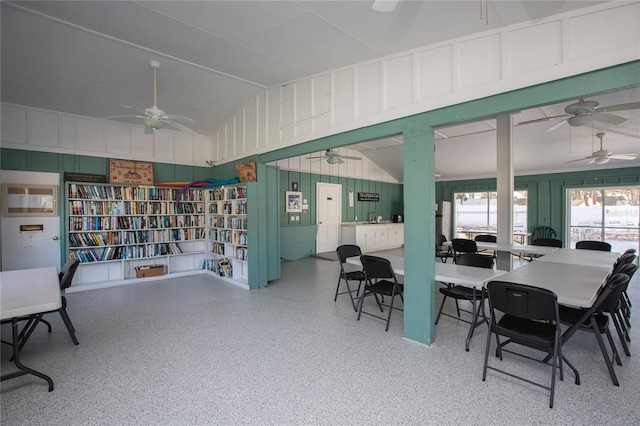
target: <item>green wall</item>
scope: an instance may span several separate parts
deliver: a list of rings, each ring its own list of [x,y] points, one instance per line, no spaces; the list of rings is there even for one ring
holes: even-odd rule
[[[367,221],[369,212],[375,212],[375,216],[380,214],[385,221],[391,220],[392,214],[402,214],[404,209],[403,202],[403,188],[402,184],[389,183],[358,179],[284,170],[280,170],[280,192],[282,201],[280,211],[280,226],[286,226],[311,225],[315,224],[316,214],[316,182],[339,184],[342,186],[342,222],[362,222]],[[309,202],[309,210],[307,214],[300,214],[300,222],[291,222],[289,213],[285,212],[284,197],[285,191],[290,191],[292,182],[298,182],[298,190],[302,192],[303,198]],[[357,192],[370,192],[380,194],[380,202],[373,202],[357,201]],[[354,199],[354,207],[349,207],[349,189],[353,189]]]
[[[514,181],[515,190],[528,190],[528,229],[530,233],[536,226],[549,226],[557,232],[558,238],[563,240],[568,247],[565,240],[566,232],[566,188],[583,188],[640,185],[640,167],[609,169],[522,176],[515,176]],[[496,179],[491,179],[465,180],[436,183],[436,189],[437,199],[454,202],[454,192],[473,192],[496,191]]]
[[[391,214],[403,214],[403,191],[402,184],[386,183],[359,179],[285,170],[280,170],[279,189],[277,196],[279,200],[279,215],[281,246],[280,256],[286,260],[297,260],[315,253],[317,229],[316,224],[316,182],[340,184],[342,188],[342,222],[349,222],[361,222],[366,221],[370,212],[382,216],[384,220],[391,220]],[[300,221],[291,221],[292,213],[286,213],[284,193],[291,190],[293,181],[298,183],[298,190],[302,192],[302,198],[307,200],[309,208],[307,213],[295,213],[300,217]],[[380,194],[380,202],[366,202],[357,200],[357,192],[371,192]],[[354,207],[349,207],[349,192],[352,188],[354,195]]]

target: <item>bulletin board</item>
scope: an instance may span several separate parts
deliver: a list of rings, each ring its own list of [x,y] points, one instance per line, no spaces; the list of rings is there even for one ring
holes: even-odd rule
[[[52,186],[26,185],[18,184],[2,184],[3,199],[3,206],[2,210],[3,216],[58,216],[57,203],[58,186]]]

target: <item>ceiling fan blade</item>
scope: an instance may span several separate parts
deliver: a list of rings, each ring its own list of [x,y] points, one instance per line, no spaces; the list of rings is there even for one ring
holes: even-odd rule
[[[637,154],[629,153],[625,153],[621,154],[612,154],[608,156],[608,158],[622,160],[633,160],[637,159],[638,155]]]
[[[399,0],[375,0],[373,6],[372,5],[373,10],[377,11],[378,12],[389,12],[393,11],[397,4]]]
[[[121,105],[121,107],[128,108],[146,115],[148,113],[143,109],[137,108],[126,105]]]
[[[358,160],[362,160],[362,158],[360,157],[351,156],[335,155],[335,157],[338,157],[342,159]]]
[[[577,162],[581,161],[590,160],[594,161],[594,160],[599,157],[591,156],[587,156],[589,157],[584,157],[579,159],[573,160],[568,161],[563,164],[568,164]]]
[[[101,119],[105,119],[124,118],[137,118],[139,119],[144,118],[148,118],[143,116],[129,115],[115,115],[117,116],[113,116],[101,117]]]
[[[517,124],[518,126],[523,125],[532,124],[540,122],[544,122],[554,120],[560,118],[566,118],[570,117],[570,115],[562,114],[564,115],[559,115],[546,117],[537,119],[530,120],[521,122]]]
[[[161,120],[164,122],[184,132],[193,136],[196,136],[197,134],[195,131],[177,122],[175,122],[168,120]]]
[[[633,103],[620,104],[599,108],[598,107],[597,112],[605,112],[618,111],[636,109],[640,109],[640,102],[631,102]]]
[[[546,130],[545,132],[551,132],[557,129],[562,126],[566,123],[567,123],[567,120],[563,120],[555,124]]]
[[[191,123],[195,123],[195,121],[189,117],[176,115],[168,114],[163,117],[164,119],[173,120],[186,121]]]
[[[624,118],[616,115],[605,113],[603,113],[597,112],[593,114],[593,119],[597,121],[603,122],[608,124],[617,125],[626,121],[628,120]]]

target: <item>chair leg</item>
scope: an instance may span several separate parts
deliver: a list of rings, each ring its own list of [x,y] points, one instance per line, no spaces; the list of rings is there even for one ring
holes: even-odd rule
[[[435,323],[437,325],[441,314],[447,297],[446,294],[443,298],[441,305],[436,318]]]
[[[387,318],[386,326],[385,331],[388,331],[390,323],[390,320],[391,314],[393,310],[393,306],[395,295],[395,291],[393,291],[392,294],[391,301],[389,306],[389,310]]]
[[[597,341],[602,353],[613,383],[615,386],[619,386],[619,382],[616,375],[613,367],[612,360],[609,358],[608,351],[605,346],[601,335],[596,324],[595,319],[591,319],[592,330],[594,333]],[[614,354],[618,355],[617,354],[614,346]]]
[[[71,337],[75,346],[79,344],[79,342],[75,334],[75,330],[68,315],[66,311],[66,309],[60,308],[59,312]]]
[[[40,323],[41,322],[47,325],[48,331],[50,333],[52,332],[52,328],[50,323],[46,320],[42,319],[40,319]]]
[[[630,352],[628,346],[626,342],[625,335],[622,324],[619,323],[618,319],[618,312],[611,312],[610,316],[613,321],[616,330],[622,345],[624,352],[626,356],[630,356]]]

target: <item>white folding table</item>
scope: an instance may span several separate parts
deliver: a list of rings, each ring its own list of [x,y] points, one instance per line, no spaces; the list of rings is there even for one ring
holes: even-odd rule
[[[610,252],[590,250],[583,250],[562,248],[537,259],[537,261],[551,262],[574,265],[592,266],[605,268],[610,272],[620,254],[616,252]]]
[[[1,375],[2,381],[28,374],[32,374],[47,381],[50,393],[54,388],[53,381],[49,376],[23,365],[20,360],[20,351],[18,327],[18,322],[31,316],[59,309],[62,305],[61,300],[58,272],[56,267],[40,268],[0,272],[0,320],[11,323],[12,333],[13,358],[18,371]]]
[[[440,282],[449,283],[479,290],[485,291],[484,287],[486,283],[494,279],[501,277],[507,271],[488,269],[462,265],[451,264],[435,262],[435,280]],[[404,275],[404,256],[392,255],[381,252],[374,255],[387,259],[390,262],[395,274],[400,275]],[[468,352],[471,338],[476,327],[487,320],[483,320],[478,323],[478,318],[480,309],[478,309],[472,321],[466,340],[465,348]],[[347,263],[361,266],[360,258],[356,257],[347,258]]]

